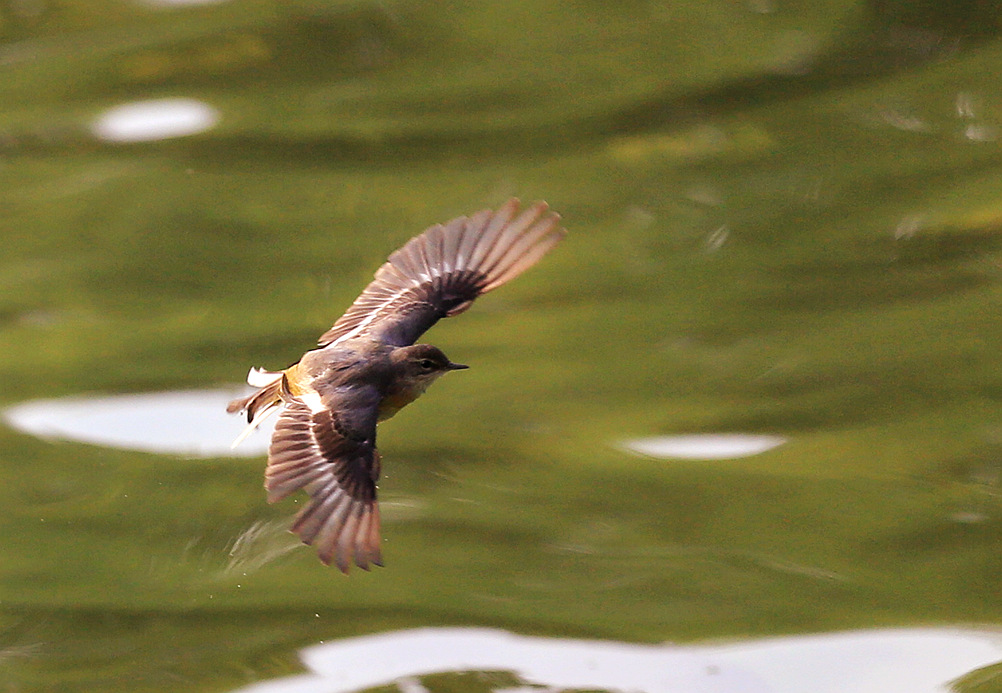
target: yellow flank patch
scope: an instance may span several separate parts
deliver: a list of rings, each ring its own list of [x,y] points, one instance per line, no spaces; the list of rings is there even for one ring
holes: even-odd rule
[[[285,376],[288,389],[290,393],[295,396],[300,397],[308,392],[316,392],[309,385],[302,376],[299,369],[298,363],[283,371]]]

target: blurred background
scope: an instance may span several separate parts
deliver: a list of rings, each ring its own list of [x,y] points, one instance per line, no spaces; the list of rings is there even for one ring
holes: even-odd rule
[[[342,577],[284,531],[297,503],[265,503],[262,456],[167,454],[39,437],[0,425],[0,690],[224,691],[300,671],[297,649],[324,640],[422,626],[487,626],[540,636],[687,642],[876,627],[1002,623],[1002,40],[1002,5],[988,0],[680,0],[451,2],[298,0],[1,0],[0,10],[0,408],[37,400],[180,391],[237,391],[250,365],[277,369],[295,361],[351,302],[387,254],[428,225],[518,198],[545,201],[562,214],[570,236],[537,267],[426,337],[471,370],[443,379],[419,402],[382,427],[385,568]],[[761,449],[681,456],[656,444],[709,433],[768,437]],[[439,689],[485,691],[483,679],[458,678]],[[970,690],[1002,690],[991,669]],[[143,433],[143,417],[118,426]]]

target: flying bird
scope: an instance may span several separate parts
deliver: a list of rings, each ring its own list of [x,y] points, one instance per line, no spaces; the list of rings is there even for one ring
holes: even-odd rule
[[[382,565],[377,483],[380,473],[380,457],[376,444],[376,426],[419,397],[440,375],[468,367],[451,361],[438,347],[414,342],[440,319],[464,313],[476,298],[506,283],[536,263],[566,235],[558,216],[542,201],[521,210],[519,201],[513,198],[496,210],[485,210],[428,228],[391,255],[351,306],[297,363],[280,372],[252,368],[246,381],[258,390],[227,405],[228,413],[247,412],[248,426],[233,445],[237,445],[269,415],[280,413],[270,443],[265,478],[268,502],[277,502],[302,489],[310,500],[295,518],[290,528],[304,543],[315,547],[321,561],[348,573],[351,562],[366,570],[372,565]]]

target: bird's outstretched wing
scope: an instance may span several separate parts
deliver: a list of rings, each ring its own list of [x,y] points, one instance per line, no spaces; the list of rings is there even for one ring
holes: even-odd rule
[[[461,313],[479,296],[513,279],[541,259],[567,233],[559,225],[559,215],[548,211],[546,203],[538,202],[519,213],[520,201],[513,199],[495,211],[487,210],[431,227],[392,254],[376,273],[374,279],[346,312],[319,340],[319,346],[325,347],[350,338],[365,336],[396,346],[409,346],[439,319]]]
[[[352,561],[367,570],[370,564],[381,565],[379,508],[376,499],[376,481],[379,475],[379,455],[375,445],[375,418],[371,423],[371,434],[359,435],[341,425],[336,412],[317,401],[313,408],[301,398],[285,394],[285,406],[278,420],[270,445],[265,485],[269,502],[275,502],[302,488],[307,491],[311,501],[297,515],[290,529],[306,543],[315,547],[321,560],[328,565],[333,562],[346,574]]]

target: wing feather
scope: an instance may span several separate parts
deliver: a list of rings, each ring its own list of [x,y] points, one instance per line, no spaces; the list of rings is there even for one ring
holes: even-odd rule
[[[535,230],[531,237],[527,232],[526,237],[531,238],[522,247],[514,248],[500,260],[493,273],[492,277],[484,287],[485,292],[502,285],[514,278],[536,263],[558,243],[563,237],[562,229],[555,228],[555,222],[551,225],[545,225]]]
[[[525,210],[517,217],[498,231],[497,236],[492,242],[490,250],[478,265],[484,273],[489,274],[509,252],[523,245],[522,241],[526,239],[525,233],[546,209],[546,204],[538,203]]]
[[[375,483],[379,473],[379,459],[375,444],[375,422],[361,439],[340,433],[332,410],[321,405],[314,410],[300,398],[285,394],[285,406],[276,425],[270,448],[265,480],[269,502],[275,502],[301,489],[306,491],[311,500],[294,519],[291,529],[305,544],[313,545],[324,564],[334,563],[346,574],[351,562],[366,570],[370,564],[381,565],[379,525]]]
[[[376,273],[374,279],[339,320],[318,340],[321,347],[334,345],[343,340],[363,336],[397,346],[409,345],[441,318],[461,313],[479,296],[513,279],[540,260],[566,233],[559,225],[559,216],[551,212],[545,202],[535,203],[519,213],[520,202],[514,198],[495,211],[483,210],[468,217],[458,217],[443,225],[434,225],[395,251]]]
[[[498,222],[503,221],[507,213],[506,211],[513,201],[511,201],[492,215],[491,210],[483,210],[474,214],[469,218],[465,220],[461,218],[453,221],[450,225],[458,227],[448,235],[456,236],[460,239],[457,245],[456,255],[457,261],[455,270],[460,271],[469,269],[471,265],[471,259],[477,243],[487,232],[488,225],[493,221]]]

